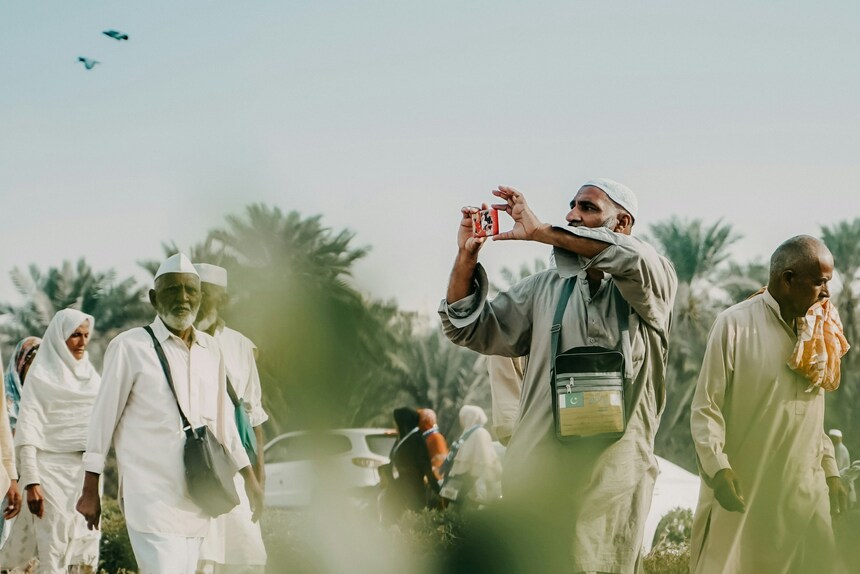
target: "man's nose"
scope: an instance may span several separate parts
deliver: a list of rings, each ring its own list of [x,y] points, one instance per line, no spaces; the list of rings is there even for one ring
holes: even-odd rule
[[[574,223],[580,221],[580,219],[577,214],[575,209],[571,209],[566,216],[566,221],[569,223]]]

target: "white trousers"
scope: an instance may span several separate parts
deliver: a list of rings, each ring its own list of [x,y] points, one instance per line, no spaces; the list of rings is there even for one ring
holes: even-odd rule
[[[140,574],[195,574],[202,538],[198,537],[193,538],[174,535],[140,532],[128,527],[129,538],[137,561]]]
[[[44,514],[42,518],[33,518],[33,524],[39,562],[38,574],[65,574],[70,566],[88,565],[97,570],[99,559],[100,530],[87,530],[86,521],[74,508],[83,483],[84,471],[81,453],[55,453],[39,450],[37,454],[37,462],[44,499]],[[26,507],[26,493],[22,493],[25,501]],[[25,507],[21,512],[30,512]]]

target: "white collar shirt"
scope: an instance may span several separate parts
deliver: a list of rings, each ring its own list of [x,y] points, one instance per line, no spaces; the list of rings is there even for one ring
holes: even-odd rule
[[[205,537],[211,519],[189,498],[185,481],[183,455],[185,438],[175,398],[169,387],[150,336],[140,327],[119,334],[108,346],[105,356],[102,384],[94,406],[84,460],[85,470],[99,474],[103,473],[105,458],[113,440],[119,470],[121,502],[128,526],[136,531],[192,537]],[[219,346],[209,335],[195,330],[191,348],[164,326],[160,318],[156,318],[151,327],[167,358],[178,399],[192,427],[208,426],[226,448],[239,469],[250,465],[239,438],[233,418],[233,408],[227,395],[224,363]]]
[[[216,331],[215,338],[221,347],[224,358],[227,375],[238,397],[244,401],[251,425],[255,427],[262,425],[268,419],[268,415],[263,409],[261,384],[254,354],[256,346],[251,340],[239,332],[224,326]]]

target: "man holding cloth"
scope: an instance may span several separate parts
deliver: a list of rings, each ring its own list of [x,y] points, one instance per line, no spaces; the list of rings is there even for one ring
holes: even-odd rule
[[[637,198],[628,187],[608,179],[594,179],[581,187],[570,202],[566,229],[541,222],[518,191],[504,186],[492,192],[505,202],[494,206],[514,218],[514,230],[497,235],[493,239],[535,241],[553,246],[557,267],[535,274],[488,302],[486,274],[477,259],[485,238],[472,236],[472,208],[463,208],[458,235],[458,252],[446,294],[439,311],[446,334],[453,341],[483,354],[511,357],[530,356],[522,387],[521,410],[506,453],[503,488],[506,503],[540,518],[541,544],[558,562],[541,570],[630,574],[640,570],[642,538],[657,469],[652,446],[665,400],[665,373],[668,337],[677,279],[672,265],[649,245],[630,235],[638,210]],[[551,342],[554,313],[570,277],[577,277],[571,297],[566,302],[560,332],[560,349],[595,346],[623,350],[626,361],[627,428],[618,440],[586,438],[564,443],[555,437],[551,374]],[[507,541],[516,545],[531,534],[526,527]],[[622,316],[629,325],[625,335],[620,324]]]
[[[264,484],[263,443],[262,424],[269,418],[262,407],[262,391],[255,358],[256,346],[252,341],[237,331],[227,327],[221,313],[228,303],[227,285],[228,281],[227,270],[219,266],[198,262],[195,266],[201,280],[202,300],[195,324],[196,328],[213,336],[220,346],[223,354],[228,384],[232,386],[233,394],[244,410],[256,436],[256,459],[251,461],[260,484]],[[253,513],[248,498],[243,495],[245,481],[238,473],[234,479],[241,503],[230,512],[215,518],[201,548],[199,571],[205,574],[236,572],[248,573],[264,571],[267,558],[259,523],[252,520]]]
[[[257,518],[262,509],[262,493],[239,437],[233,418],[233,409],[227,394],[224,363],[219,346],[214,338],[192,327],[201,302],[200,277],[186,256],[177,254],[167,259],[158,269],[149,296],[157,315],[150,327],[164,350],[175,386],[176,399],[169,386],[150,335],[143,328],[134,328],[117,336],[106,349],[102,384],[94,406],[84,462],[86,473],[81,497],[76,508],[86,519],[90,528],[98,527],[100,515],[99,482],[109,448],[114,443],[120,479],[120,497],[130,539],[141,574],[194,574],[202,541],[212,521],[189,497],[186,484],[183,454],[186,437],[183,431],[177,399],[193,427],[207,426],[224,446],[245,479],[245,488]]]
[[[828,282],[833,274],[833,257],[822,242],[810,236],[797,236],[781,244],[771,257],[768,288],[719,314],[712,329],[692,404],[691,429],[700,464],[702,487],[693,525],[691,545],[691,571],[697,574],[728,573],[732,574],[839,572],[830,517],[846,509],[847,494],[839,475],[831,441],[824,431],[824,393],[838,388],[841,358],[848,348],[835,307],[829,300]]]

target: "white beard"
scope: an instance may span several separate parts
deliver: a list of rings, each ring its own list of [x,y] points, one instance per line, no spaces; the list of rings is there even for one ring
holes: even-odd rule
[[[193,325],[195,314],[193,313],[189,313],[183,317],[172,314],[163,315],[159,315],[163,322],[169,327],[177,331],[184,331]]]

